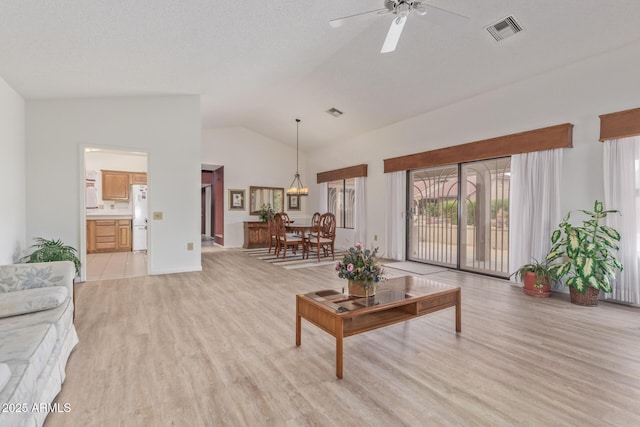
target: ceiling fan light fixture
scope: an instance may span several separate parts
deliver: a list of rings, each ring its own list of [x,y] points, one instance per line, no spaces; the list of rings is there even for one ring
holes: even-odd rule
[[[294,195],[303,196],[308,195],[309,189],[302,185],[300,177],[298,168],[299,148],[299,127],[300,119],[296,119],[296,172],[293,180],[286,192],[289,195]]]
[[[443,23],[450,22],[455,26],[462,20],[469,19],[466,16],[444,9],[426,3],[421,0],[385,0],[383,8],[360,13],[331,20],[329,23],[332,27],[340,26],[346,19],[365,17],[374,14],[381,15],[390,14],[395,15],[380,53],[394,52],[408,16],[411,15],[423,16],[428,14],[430,19],[443,22]]]

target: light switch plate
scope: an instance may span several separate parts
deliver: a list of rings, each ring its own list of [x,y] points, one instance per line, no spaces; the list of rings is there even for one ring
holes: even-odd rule
[[[153,219],[156,220],[162,220],[163,218],[163,213],[161,212],[153,212]]]

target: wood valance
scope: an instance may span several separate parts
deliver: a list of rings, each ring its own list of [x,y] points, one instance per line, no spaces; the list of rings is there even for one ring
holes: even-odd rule
[[[367,177],[368,169],[368,164],[360,164],[360,165],[333,170],[331,171],[321,172],[317,174],[317,182],[318,184],[332,181],[341,180],[359,177]]]
[[[572,136],[573,124],[567,123],[559,125],[498,137],[404,156],[384,160],[384,172],[387,173],[435,166],[503,157],[511,155],[560,148],[572,148]]]
[[[619,112],[602,115],[600,115],[600,141],[624,138],[640,135],[640,108],[639,108]]]

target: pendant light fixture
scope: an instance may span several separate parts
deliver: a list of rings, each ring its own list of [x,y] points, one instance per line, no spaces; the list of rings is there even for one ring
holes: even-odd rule
[[[296,195],[303,196],[308,195],[308,188],[303,186],[301,182],[299,173],[298,169],[299,143],[299,127],[300,119],[296,119],[296,172],[293,180],[290,186],[287,190],[287,195]]]

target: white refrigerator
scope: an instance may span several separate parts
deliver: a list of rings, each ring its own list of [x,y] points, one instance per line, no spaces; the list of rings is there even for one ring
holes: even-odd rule
[[[147,185],[131,185],[131,201],[133,210],[132,231],[132,251],[147,251]]]

